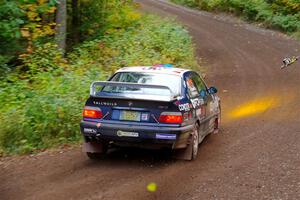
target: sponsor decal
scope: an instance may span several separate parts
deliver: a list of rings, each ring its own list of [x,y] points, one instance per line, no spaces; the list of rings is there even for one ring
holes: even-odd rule
[[[105,102],[93,101],[94,105],[108,106],[117,106],[117,103],[115,102]]]
[[[201,98],[194,98],[196,99],[191,99],[192,104],[194,108],[198,107],[204,104],[204,100]]]
[[[145,113],[142,113],[141,116],[141,120],[144,121],[148,121],[149,119],[149,114]]]
[[[84,128],[83,132],[84,130],[84,133],[93,133],[91,134],[97,133],[97,130],[96,129],[88,128]]]
[[[139,133],[135,132],[127,132],[119,130],[117,132],[117,136],[122,137],[139,137]]]
[[[175,140],[176,138],[176,134],[169,134],[157,133],[156,135],[156,139],[160,139],[171,140]]]
[[[156,65],[156,66],[147,67],[141,68],[144,70],[162,70],[162,68],[163,66]]]
[[[178,105],[179,110],[182,111],[190,111],[190,104],[188,103],[184,103],[186,104],[182,104]]]

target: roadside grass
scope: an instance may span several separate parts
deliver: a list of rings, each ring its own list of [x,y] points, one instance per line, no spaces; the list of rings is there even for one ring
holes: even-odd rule
[[[32,55],[22,58],[24,64],[4,77],[4,81],[0,81],[0,155],[20,154],[32,152],[64,144],[77,142],[81,140],[79,125],[82,109],[89,94],[89,87],[92,81],[106,79],[116,70],[121,67],[127,66],[150,65],[164,63],[171,63],[178,67],[193,68],[199,68],[194,53],[194,49],[191,38],[187,31],[173,20],[165,19],[150,15],[141,15],[137,13],[132,21],[122,28],[108,28],[105,34],[78,46],[65,58],[61,57],[55,45],[48,43],[40,46]]]
[[[208,11],[219,12],[228,12],[241,17],[245,20],[251,22],[258,22],[262,23],[265,27],[281,31],[290,35],[300,40],[300,4],[298,0],[278,0],[274,1],[262,0],[201,0],[170,0],[173,2],[178,4],[195,8]]]

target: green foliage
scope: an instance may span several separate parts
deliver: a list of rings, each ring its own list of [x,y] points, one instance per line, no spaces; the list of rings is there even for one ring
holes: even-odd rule
[[[96,37],[103,34],[106,30],[119,29],[125,29],[131,26],[131,24],[136,22],[140,18],[140,14],[135,11],[132,5],[133,4],[131,0],[126,0],[122,1],[118,0],[104,0],[100,1],[80,1],[80,31],[83,39],[91,38]]]
[[[108,0],[96,1],[81,1],[79,0],[80,4],[79,13],[73,13],[73,17],[75,14],[80,16],[77,23],[79,25],[79,29],[82,39],[85,39],[100,32],[102,32],[103,27],[107,24],[106,23],[107,14],[113,12],[111,13],[115,13],[108,9],[112,9],[114,8],[114,4],[109,8],[108,7]],[[71,11],[74,12],[76,11]],[[96,33],[94,32],[97,31]]]
[[[22,58],[24,62],[23,68],[28,70],[11,73],[6,77],[6,81],[0,82],[0,152],[11,153],[25,153],[61,144],[80,140],[79,122],[80,122],[82,109],[89,94],[89,86],[92,81],[105,79],[117,69],[124,66],[141,65],[150,65],[162,63],[173,63],[178,66],[191,67],[197,67],[191,39],[186,30],[178,24],[152,16],[141,16],[135,14],[138,18],[131,18],[124,27],[110,25],[103,36],[93,40],[85,42],[73,50],[66,59],[62,59],[52,44],[42,44],[28,57]],[[124,19],[116,18],[113,23],[121,25]]]
[[[10,66],[8,63],[12,63],[11,68],[15,66],[18,61],[18,55],[30,54],[34,51],[38,51],[39,43],[53,42],[55,33],[55,29],[57,26],[55,16],[57,0],[0,0],[0,72],[6,73]],[[134,11],[132,0],[67,0],[67,9],[67,44],[68,50],[74,45],[81,41],[98,37],[108,30],[117,29],[125,29],[140,18],[140,14]]]
[[[23,61],[23,65],[19,67],[21,67],[24,71],[24,68],[26,68],[25,72],[29,75],[31,75],[31,76],[40,72],[47,71],[51,71],[64,66],[66,61],[62,58],[62,56],[61,52],[57,49],[57,45],[51,43],[47,43],[43,44],[37,45],[35,51],[31,54],[25,54],[19,58]]]
[[[1,125],[0,132],[0,148],[7,152],[25,153],[32,150],[51,146],[55,144],[65,143],[71,141],[78,140],[80,136],[78,133],[80,117],[84,102],[88,95],[89,84],[93,80],[102,79],[100,72],[94,69],[83,72],[75,70],[68,72],[58,69],[56,71],[40,73],[28,80],[17,80],[10,83],[5,83],[1,85],[0,98],[1,103],[0,114]]]
[[[19,27],[25,22],[21,19],[23,15],[23,14],[21,10],[16,2],[3,0],[0,4],[0,35],[1,39],[3,39],[11,40],[20,38],[20,34]]]
[[[55,23],[53,23],[55,8],[54,6],[57,0],[0,0],[0,68],[0,72],[6,73],[10,69],[11,65],[13,66],[17,63],[18,56],[26,52],[26,50],[30,53],[32,50],[32,42],[43,37],[51,36],[55,35],[54,34]]]
[[[230,12],[243,17],[247,20],[252,21],[257,21],[262,22],[268,27],[274,28],[282,31],[296,35],[300,33],[300,5],[299,0],[172,0],[174,2],[187,6],[191,5],[191,1],[193,1],[193,5],[205,10],[212,11],[225,11]]]
[[[116,31],[109,31],[109,33],[99,39],[84,43],[80,48],[78,48],[69,56],[70,60],[76,60],[83,66],[92,59],[95,65],[100,65],[105,66],[105,70],[111,72],[115,71],[118,67],[129,66],[150,65],[162,63],[173,63],[180,67],[196,67],[197,65],[194,59],[194,53],[191,49],[192,44],[191,39],[188,35],[187,31],[173,22],[166,20],[159,19],[153,16],[142,17],[139,23],[132,24],[132,26],[125,31],[120,30]],[[81,50],[84,46],[84,51]]]
[[[18,43],[21,37],[20,28],[24,22],[23,19],[24,14],[20,8],[18,3],[14,1],[2,0],[0,0],[0,47],[1,45],[0,52],[0,71],[7,67],[6,63],[7,63],[13,58],[16,56],[16,52],[20,50],[22,46],[22,44]]]

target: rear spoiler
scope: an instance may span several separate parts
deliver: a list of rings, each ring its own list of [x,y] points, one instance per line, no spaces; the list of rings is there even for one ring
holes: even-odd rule
[[[104,81],[96,81],[91,84],[90,89],[90,96],[95,97],[111,98],[126,99],[132,99],[160,101],[165,101],[167,102],[175,100],[176,98],[175,96],[169,87],[160,85],[145,84],[131,83],[122,82]],[[142,88],[159,89],[168,90],[170,94],[170,95],[158,95],[152,94],[154,95],[148,94],[129,94],[113,95],[109,95],[99,94],[99,91],[97,91],[97,86],[116,86],[132,88],[136,88],[140,89]]]

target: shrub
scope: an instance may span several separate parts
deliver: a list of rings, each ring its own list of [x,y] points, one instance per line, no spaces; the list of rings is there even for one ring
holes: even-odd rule
[[[194,8],[195,4],[198,8],[210,11],[224,11],[233,13],[244,18],[249,21],[257,21],[262,22],[268,27],[273,28],[295,35],[300,31],[300,5],[298,0],[195,0],[192,3]],[[173,2],[189,6],[191,5],[191,0],[172,0]]]

